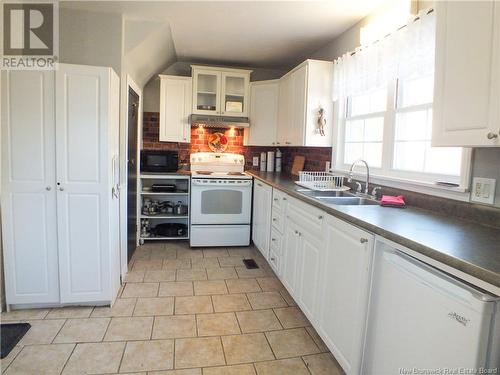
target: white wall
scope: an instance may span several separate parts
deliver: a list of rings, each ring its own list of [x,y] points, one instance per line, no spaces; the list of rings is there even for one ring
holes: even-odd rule
[[[59,39],[60,44],[59,51],[59,61],[65,63],[112,67],[120,76],[121,66],[122,30],[122,16],[118,14],[90,12],[81,10],[64,8],[62,7],[59,14]]]
[[[360,34],[361,28],[365,26],[369,23],[376,17],[378,12],[374,12],[361,20],[346,31],[317,51],[312,54],[310,58],[326,60],[333,60],[350,51],[352,51],[360,45]],[[433,5],[433,1],[421,0],[412,0],[412,8],[417,12],[421,10],[431,8]],[[390,1],[389,3],[384,6],[390,6]],[[395,2],[399,0],[391,0]]]

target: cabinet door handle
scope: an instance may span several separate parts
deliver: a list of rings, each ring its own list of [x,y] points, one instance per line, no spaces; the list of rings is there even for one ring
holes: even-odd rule
[[[274,238],[272,238],[271,241],[273,241],[273,242],[277,240]]]
[[[498,135],[492,132],[490,132],[487,134],[487,138],[490,140],[492,140],[498,138]]]
[[[278,201],[278,198],[275,198],[272,200],[277,201]]]
[[[273,261],[277,260],[273,257],[271,257],[271,261],[275,262]]]
[[[63,187],[59,187],[59,190],[62,191],[65,189]]]
[[[280,142],[276,142],[277,145],[280,145]]]
[[[262,184],[261,183],[257,183],[258,186],[262,187]]]
[[[292,143],[287,141],[284,143],[288,145]]]
[[[360,243],[367,243],[368,241],[368,239],[364,238],[360,238]]]
[[[283,197],[283,200],[286,201],[287,200],[286,197]]]
[[[45,189],[48,191],[52,190],[51,189],[51,186],[47,186]]]
[[[322,220],[323,218],[322,214],[321,216],[320,214],[318,217],[319,220]]]
[[[272,218],[272,221],[275,222],[278,220],[276,218]]]

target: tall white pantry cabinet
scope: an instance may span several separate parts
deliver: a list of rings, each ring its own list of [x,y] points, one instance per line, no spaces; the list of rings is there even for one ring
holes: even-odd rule
[[[109,304],[113,302],[120,286],[119,257],[119,207],[118,202],[119,180],[119,78],[111,68],[60,64],[56,71],[2,71],[2,112],[1,116],[2,158],[2,187],[1,198],[6,297],[8,305],[12,308],[48,305],[83,304]]]

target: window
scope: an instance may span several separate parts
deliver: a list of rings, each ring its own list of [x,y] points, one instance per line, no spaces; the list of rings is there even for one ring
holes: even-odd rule
[[[365,159],[370,166],[372,175],[405,183],[427,185],[442,182],[454,185],[457,191],[464,191],[468,184],[468,171],[470,160],[469,150],[459,148],[431,147],[434,74],[434,15],[425,13],[419,16],[419,20],[372,45],[357,51],[353,54],[347,54],[335,62],[334,79],[334,94],[338,116],[337,123],[337,147],[333,149],[336,169],[346,171],[356,159]]]
[[[384,121],[384,114],[386,110],[386,103],[387,89],[379,89],[363,94],[352,96],[347,102],[347,115],[345,123],[345,140],[344,163],[349,164],[359,158],[369,161],[370,165],[377,167],[382,167],[382,156]]]
[[[398,81],[395,114],[395,125],[393,169],[398,170],[434,174],[446,176],[460,176],[462,156],[462,148],[445,148],[431,147],[432,123],[433,75]]]

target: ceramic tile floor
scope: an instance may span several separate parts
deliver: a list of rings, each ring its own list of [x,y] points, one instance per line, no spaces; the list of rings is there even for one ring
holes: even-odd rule
[[[317,334],[276,277],[266,262],[254,248],[224,248],[192,250],[183,242],[147,244],[137,249],[129,266],[129,271],[119,297],[113,307],[75,307],[13,311],[1,314],[2,322],[28,321],[33,327],[7,357],[1,361],[2,373],[7,375],[98,374],[187,375],[343,375],[342,371]],[[254,258],[261,268],[247,271],[242,262],[244,257]]]

